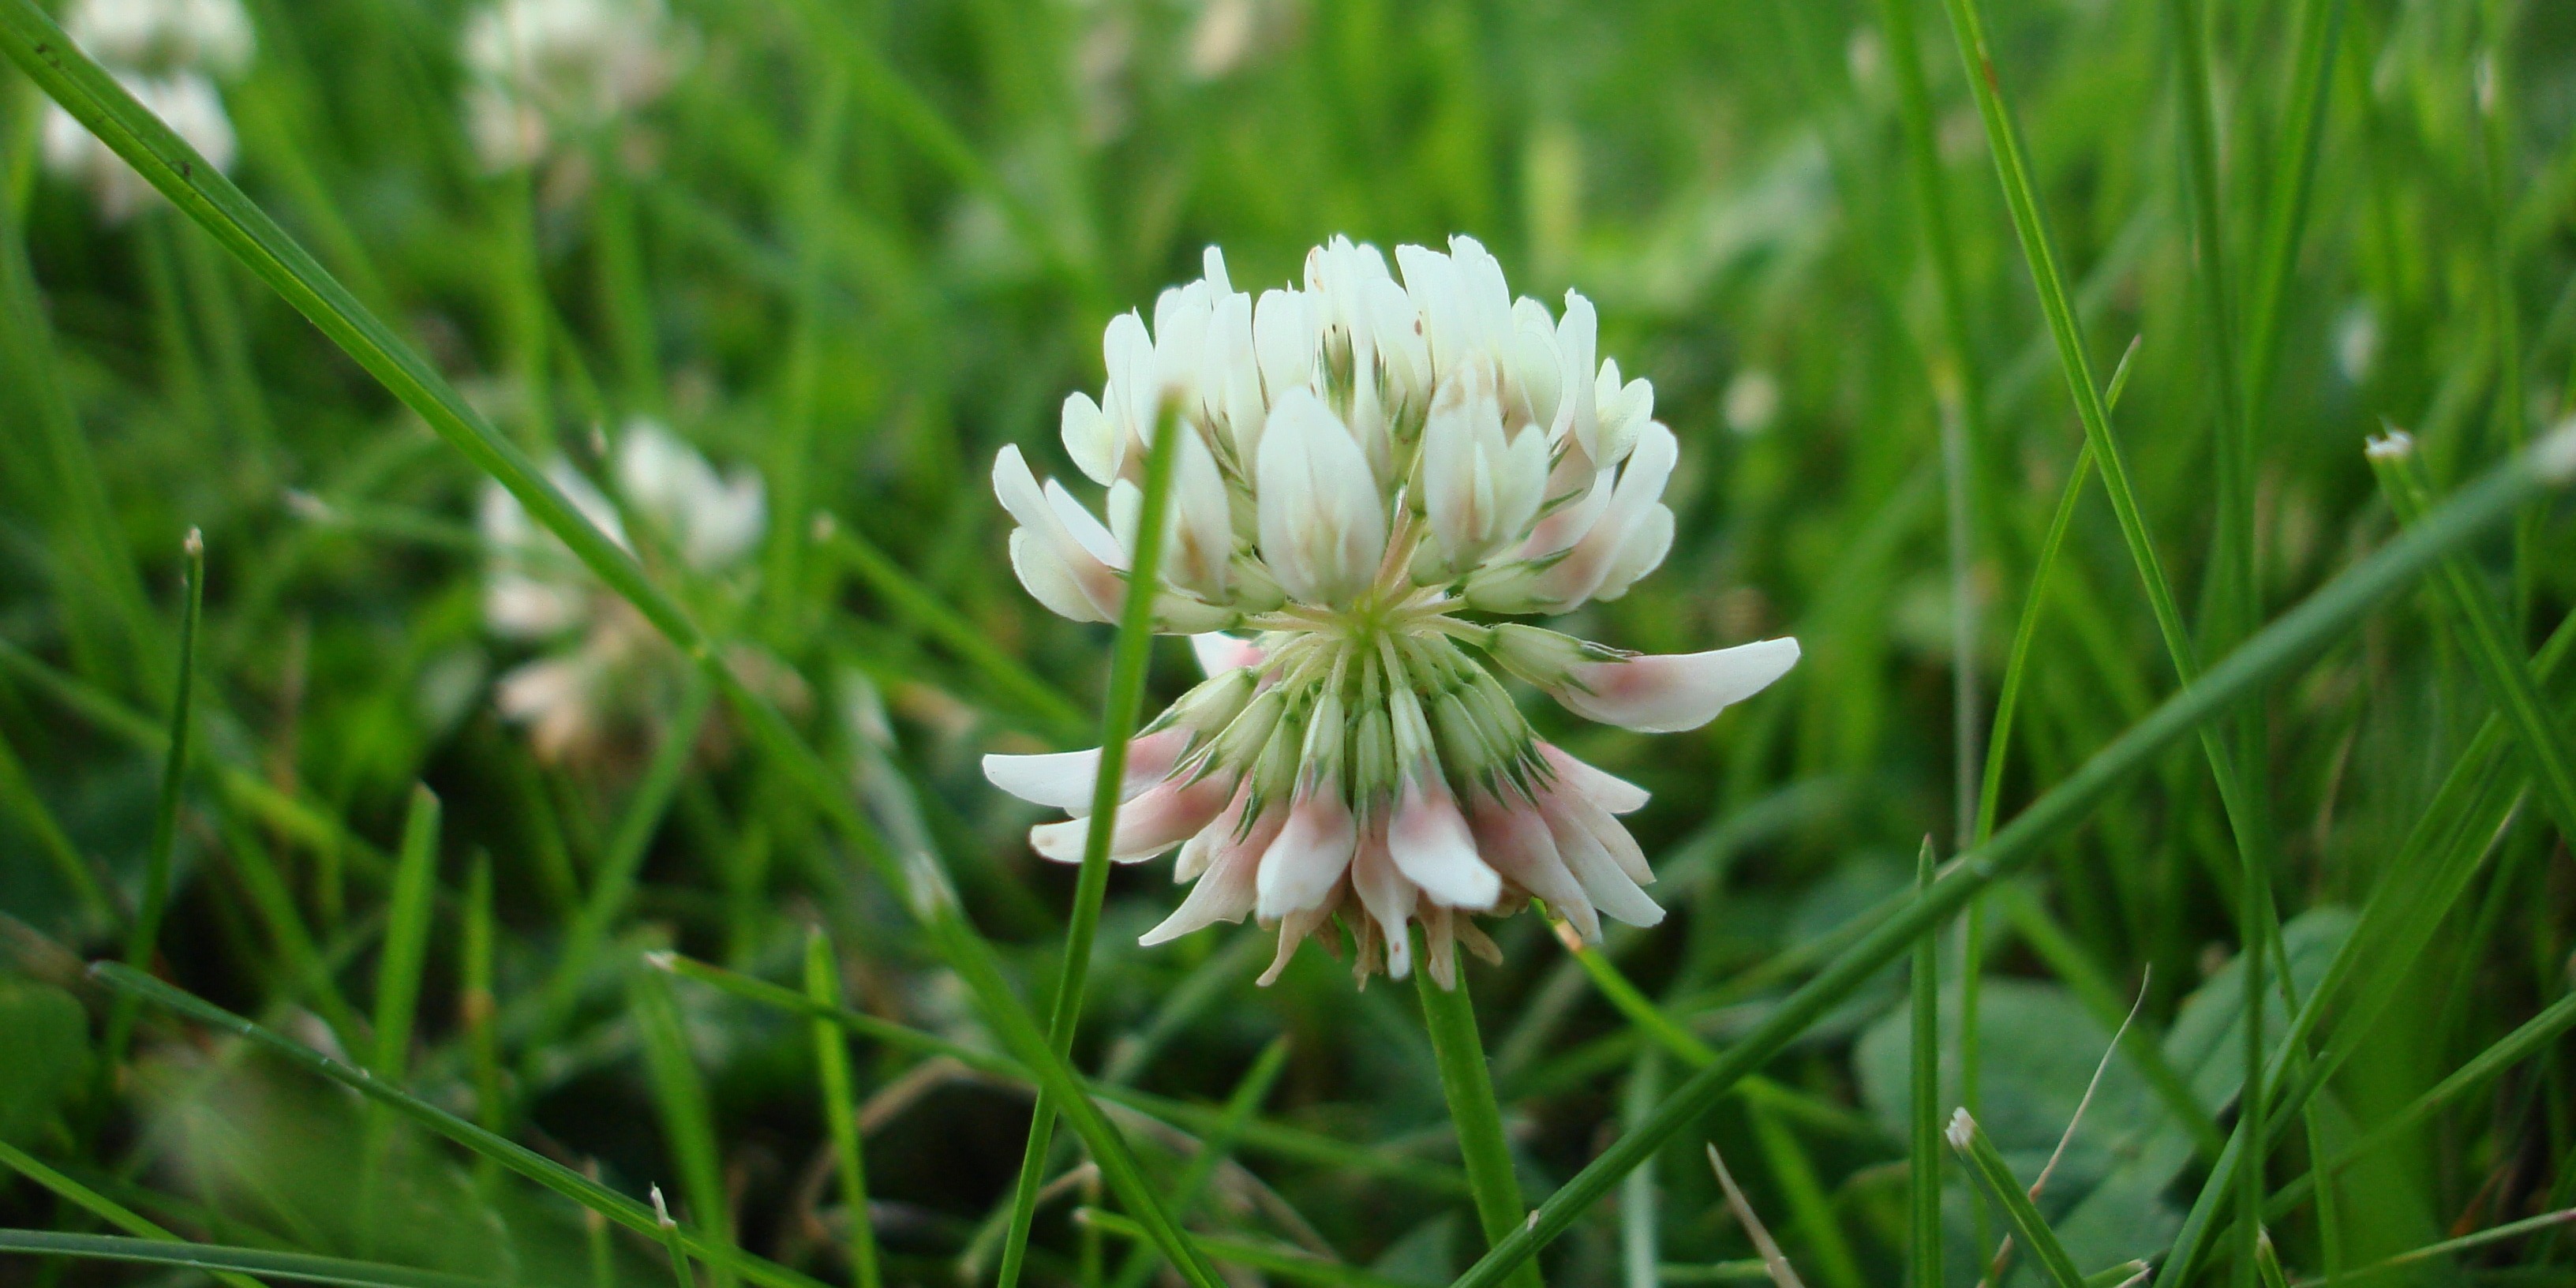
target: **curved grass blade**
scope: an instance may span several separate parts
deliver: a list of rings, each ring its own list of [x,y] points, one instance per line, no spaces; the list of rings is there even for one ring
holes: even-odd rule
[[[1994,1202],[2003,1208],[2021,1242],[2030,1247],[2058,1288],[2085,1288],[2085,1277],[1988,1138],[1964,1109],[1957,1111],[1946,1130],[1947,1139]]]
[[[171,1232],[107,1196],[37,1160],[5,1141],[0,1139],[0,1163],[107,1222],[145,1239],[172,1241],[177,1238]],[[259,1288],[258,1282],[236,1272],[214,1270],[214,1277],[231,1288]]]
[[[1177,445],[1183,432],[1176,403],[1166,400],[1148,453],[1133,555],[1114,646],[1090,815],[1047,1033],[1048,1043],[1058,1059],[1068,1059],[1078,1027],[1110,866],[1109,851],[1122,798],[1128,745],[1139,721],[1154,634],[1153,616]],[[1042,1084],[1014,1187],[1012,1208],[997,1278],[998,1288],[1015,1288],[1026,1256],[1030,1230],[1052,1140],[1056,1107]]]
[[[1630,1171],[1698,1118],[1743,1077],[1769,1060],[1855,989],[1986,887],[2035,860],[2041,847],[2085,819],[2092,806],[2178,740],[2187,737],[2330,642],[2384,599],[2417,580],[2445,556],[2509,517],[2515,506],[2563,484],[2576,469],[2576,431],[2554,436],[2464,491],[2432,516],[2312,594],[2098,752],[1986,843],[1953,861],[1943,878],[1838,955],[1827,968],[1785,1000],[1711,1066],[1686,1081],[1643,1126],[1623,1135],[1538,1207],[1528,1226],[1492,1250],[1456,1281],[1456,1288],[1493,1288],[1508,1272],[1559,1234]]]
[[[825,1117],[834,1149],[837,1177],[850,1227],[850,1256],[856,1288],[880,1288],[881,1276],[864,1166],[864,1143],[857,1127],[846,1037],[827,1015],[818,1015],[809,1020]],[[829,938],[819,925],[808,934],[804,967],[805,995],[823,1012],[840,1010],[840,975]]]
[[[500,1288],[498,1282],[427,1270],[302,1253],[117,1236],[75,1234],[23,1229],[0,1229],[0,1251],[106,1260],[199,1269],[232,1279],[243,1273],[288,1280],[343,1285],[347,1288]]]

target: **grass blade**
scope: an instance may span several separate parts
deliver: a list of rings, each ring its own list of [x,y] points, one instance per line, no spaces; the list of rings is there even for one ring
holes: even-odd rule
[[[647,969],[633,973],[630,997],[657,1109],[694,1219],[711,1237],[732,1245],[732,1218],[708,1099],[664,973]],[[716,1288],[727,1288],[735,1278],[721,1261],[711,1261],[710,1269]],[[666,1231],[673,1229],[655,1188],[656,1219]]]
[[[1935,885],[1856,941],[1723,1054],[1719,1062],[1697,1073],[1667,1098],[1645,1125],[1622,1136],[1538,1207],[1529,1225],[1495,1248],[1457,1280],[1454,1288],[1492,1288],[1675,1134],[1689,1126],[1746,1074],[1758,1068],[1826,1012],[1987,886],[2036,859],[2040,847],[2084,819],[2093,805],[2173,743],[2196,732],[2242,697],[2283,674],[2448,554],[2509,517],[2515,506],[2564,481],[2576,466],[2576,436],[2550,438],[2453,499],[2435,514],[2309,596],[2080,766],[1986,843],[1955,859]]]
[[[1908,1188],[1911,1223],[1909,1249],[1911,1281],[1918,1288],[1941,1288],[1943,1270],[1940,1184],[1941,1126],[1938,1110],[1940,1070],[1938,935],[1926,934],[1915,945],[1909,981],[1911,1019]],[[1918,853],[1916,872],[1917,898],[1933,883],[1935,867],[1933,849],[1927,835]]]
[[[1965,1110],[1959,1110],[1952,1118],[1946,1132],[1950,1144],[1979,1180],[1990,1198],[2003,1208],[2021,1243],[2031,1249],[2058,1288],[2085,1288],[2085,1278],[1991,1142]]]
[[[15,1252],[200,1269],[237,1285],[255,1285],[245,1274],[358,1288],[498,1288],[496,1282],[419,1269],[302,1253],[149,1239],[15,1229],[0,1231],[0,1252]]]
[[[27,1154],[4,1140],[0,1140],[0,1162],[60,1197],[131,1234],[152,1240],[175,1241],[175,1234]],[[230,1288],[258,1288],[258,1282],[238,1273],[216,1269],[213,1276]]]
[[[1053,729],[1070,733],[1083,727],[1083,712],[1060,691],[993,644],[988,634],[950,608],[912,578],[901,566],[858,533],[836,523],[826,542],[828,549],[897,614],[950,649],[982,675],[988,684]]]
[[[1337,1288],[1417,1288],[1406,1281],[1394,1279],[1357,1267],[1326,1261],[1302,1251],[1222,1236],[1198,1236],[1195,1242],[1213,1258],[1285,1279]],[[1095,1208],[1085,1208],[1076,1213],[1076,1219],[1101,1232],[1140,1241],[1149,1237],[1144,1228],[1132,1220]]]
[[[1169,519],[1173,465],[1183,428],[1177,403],[1169,402],[1159,412],[1155,438],[1148,451],[1134,550],[1114,646],[1089,823],[1047,1031],[1049,1044],[1059,1059],[1069,1056],[1077,1029],[1110,866],[1109,851],[1122,796],[1129,739],[1139,723],[1154,631],[1153,617],[1164,535]],[[1042,1086],[1017,1178],[997,1281],[1000,1288],[1017,1285],[1051,1142],[1055,1106]]]
[[[192,528],[183,544],[186,567],[178,660],[165,744],[163,769],[146,856],[144,882],[137,914],[128,928],[124,956],[128,966],[149,971],[168,904],[177,815],[189,764],[193,716],[197,634],[202,616],[205,560],[203,534]],[[123,1061],[134,1018],[134,1006],[128,1001],[112,1010],[107,1032],[105,1072]]]
[[[829,1018],[817,1016],[809,1021],[826,1121],[835,1152],[837,1178],[850,1225],[849,1254],[856,1288],[880,1288],[881,1279],[865,1174],[863,1144],[854,1115],[855,1100],[844,1034]],[[840,976],[828,935],[818,926],[808,936],[805,959],[806,995],[818,1009],[828,1012],[840,1009]]]
[[[424,785],[415,785],[406,820],[378,971],[374,1016],[375,1044],[371,1067],[381,1076],[398,1081],[405,1077],[427,946],[427,937],[435,897],[441,809],[439,799]]]
[[[1172,1188],[1172,1207],[1175,1218],[1188,1217],[1241,1135],[1244,1127],[1254,1118],[1276,1084],[1290,1049],[1284,1033],[1267,1045],[1227,1099],[1215,1128],[1208,1133]],[[1144,1288],[1158,1261],[1150,1246],[1141,1245],[1133,1250],[1110,1282],[1112,1288]]]

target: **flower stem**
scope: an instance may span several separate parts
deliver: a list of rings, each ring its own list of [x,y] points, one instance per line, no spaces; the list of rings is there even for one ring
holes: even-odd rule
[[[1521,1227],[1528,1216],[1520,1193],[1463,971],[1459,973],[1455,988],[1443,988],[1419,974],[1415,984],[1458,1140],[1469,1186],[1488,1245],[1498,1244]],[[1535,1261],[1522,1261],[1507,1282],[1515,1288],[1541,1288]],[[1428,962],[1427,946],[1415,928],[1415,960]]]

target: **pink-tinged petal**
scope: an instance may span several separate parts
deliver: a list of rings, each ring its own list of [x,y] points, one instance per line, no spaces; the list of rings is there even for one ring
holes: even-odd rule
[[[1266,659],[1267,653],[1253,641],[1222,632],[1206,632],[1191,636],[1192,651],[1206,675],[1211,678],[1229,671],[1259,665]]]
[[[1801,656],[1796,639],[1783,637],[1714,651],[1683,655],[1647,655],[1605,662],[1575,664],[1569,670],[1569,683],[1553,691],[1559,702],[1585,718],[1642,732],[1676,732],[1699,728],[1725,708],[1758,692],[1787,672]]]
[[[1664,919],[1665,911],[1643,892],[1589,830],[1560,810],[1541,805],[1542,811],[1558,853],[1592,902],[1603,913],[1629,925],[1652,926]]]
[[[1272,963],[1255,982],[1264,988],[1275,982],[1302,943],[1325,925],[1340,902],[1342,887],[1338,885],[1329,894],[1323,905],[1313,909],[1288,914],[1279,921],[1278,949]]]
[[[1421,891],[1397,867],[1389,851],[1387,828],[1382,822],[1369,827],[1361,837],[1352,860],[1350,876],[1352,889],[1370,919],[1376,923],[1386,942],[1388,975],[1403,980],[1411,971],[1411,946],[1407,926],[1415,911]]]
[[[1478,857],[1474,838],[1445,785],[1437,779],[1437,767],[1431,767],[1428,791],[1423,773],[1408,776],[1387,832],[1388,848],[1397,868],[1433,901],[1446,906],[1479,909],[1490,908],[1501,893],[1500,877]]]
[[[1558,852],[1546,822],[1535,807],[1526,803],[1508,804],[1491,796],[1477,799],[1469,817],[1481,854],[1500,874],[1540,900],[1570,924],[1589,942],[1600,941],[1600,924],[1591,900],[1570,872]]]
[[[1545,809],[1562,817],[1592,838],[1630,880],[1641,887],[1653,883],[1656,878],[1642,851],[1633,838],[1617,820],[1586,797],[1559,789],[1545,793]]]
[[[1237,844],[1244,829],[1243,812],[1251,801],[1251,784],[1247,778],[1237,788],[1222,811],[1184,844],[1175,861],[1173,880],[1177,883],[1188,883],[1198,878],[1218,856],[1221,849]]]
[[[982,760],[983,773],[994,786],[1025,801],[1079,815],[1091,812],[1101,749],[1093,748],[1078,751],[1027,755],[987,754]],[[1122,800],[1132,798],[1149,784],[1167,775],[1188,743],[1188,730],[1176,728],[1136,737],[1129,744],[1122,785]]]
[[[1117,814],[1108,856],[1115,862],[1132,863],[1150,858],[1182,843],[1206,826],[1225,806],[1235,786],[1232,776],[1213,775],[1188,782],[1168,778],[1122,806]],[[1031,844],[1043,857],[1059,862],[1080,863],[1092,819],[1078,818],[1031,828]]]
[[[1426,973],[1435,985],[1445,991],[1454,991],[1457,985],[1457,968],[1455,923],[1469,915],[1464,911],[1435,904],[1425,908],[1423,918],[1427,954]]]
[[[1154,946],[1220,921],[1239,923],[1257,904],[1257,873],[1263,853],[1285,823],[1285,811],[1271,809],[1240,837],[1234,833],[1241,797],[1237,803],[1199,835],[1213,837],[1204,866],[1183,902],[1171,915],[1140,938],[1139,945]]]
[[[1357,841],[1357,824],[1336,783],[1317,790],[1300,789],[1291,803],[1287,823],[1262,857],[1258,878],[1258,913],[1265,921],[1321,906],[1347,872]]]
[[[1585,762],[1544,741],[1536,744],[1542,758],[1555,773],[1562,789],[1576,792],[1610,814],[1621,815],[1634,812],[1649,802],[1650,794],[1647,790]]]

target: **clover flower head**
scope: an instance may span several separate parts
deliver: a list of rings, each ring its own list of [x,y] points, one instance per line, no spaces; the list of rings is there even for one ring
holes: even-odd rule
[[[216,84],[245,70],[256,47],[253,29],[238,0],[83,0],[65,15],[66,33],[136,98],[217,169],[228,171],[236,156],[237,139]],[[59,105],[48,104],[40,126],[40,152],[48,171],[89,189],[105,221],[118,224],[141,210],[158,193],[106,145]]]
[[[1302,286],[1240,293],[1212,247],[1201,279],[1162,293],[1151,326],[1133,312],[1110,322],[1102,397],[1073,393],[1062,408],[1062,441],[1077,468],[1108,491],[1106,523],[1053,479],[1040,484],[1015,446],[995,461],[995,491],[1015,522],[1009,556],[1028,591],[1073,621],[1114,621],[1136,553],[1144,462],[1161,424],[1174,430],[1172,501],[1152,603],[1157,630],[1195,635],[1208,675],[1130,743],[1110,857],[1134,863],[1179,847],[1175,878],[1196,884],[1146,944],[1249,915],[1280,928],[1271,981],[1303,940],[1340,915],[1355,940],[1358,973],[1409,974],[1419,925],[1435,982],[1453,985],[1457,944],[1494,955],[1473,919],[1540,899],[1586,939],[1598,939],[1601,915],[1640,926],[1661,920],[1643,853],[1615,817],[1643,806],[1647,794],[1537,738],[1495,676],[1497,665],[1589,719],[1655,733],[1696,728],[1786,672],[1799,654],[1789,638],[1682,656],[1641,656],[1507,619],[1617,598],[1665,557],[1674,520],[1660,499],[1678,454],[1674,434],[1653,418],[1653,388],[1596,356],[1596,313],[1571,290],[1560,313],[1508,291],[1499,263],[1463,235],[1442,250],[1397,248],[1398,280],[1376,248],[1339,238],[1308,253]],[[1099,762],[1098,751],[985,759],[997,787],[1074,817],[1034,828],[1032,845],[1048,859],[1079,861]]]
[[[595,131],[657,98],[668,85],[675,61],[669,24],[659,0],[498,0],[472,16],[463,35],[461,55],[470,80],[465,103],[469,136],[487,169],[497,172],[531,165],[551,154],[563,134]]]
[[[500,677],[495,701],[504,717],[527,727],[537,754],[546,759],[581,758],[603,750],[603,739],[645,715],[656,686],[665,686],[685,664],[635,610],[596,579],[555,535],[539,527],[512,494],[490,482],[482,494],[477,522],[487,551],[483,616],[494,635],[536,646],[541,654]],[[621,433],[609,471],[617,502],[561,457],[547,463],[544,473],[576,508],[615,542],[651,562],[674,561],[699,577],[718,579],[741,568],[758,547],[766,526],[765,490],[759,475],[745,467],[723,477],[704,458],[657,423],[638,419]],[[647,534],[642,551],[630,537],[628,519]]]

